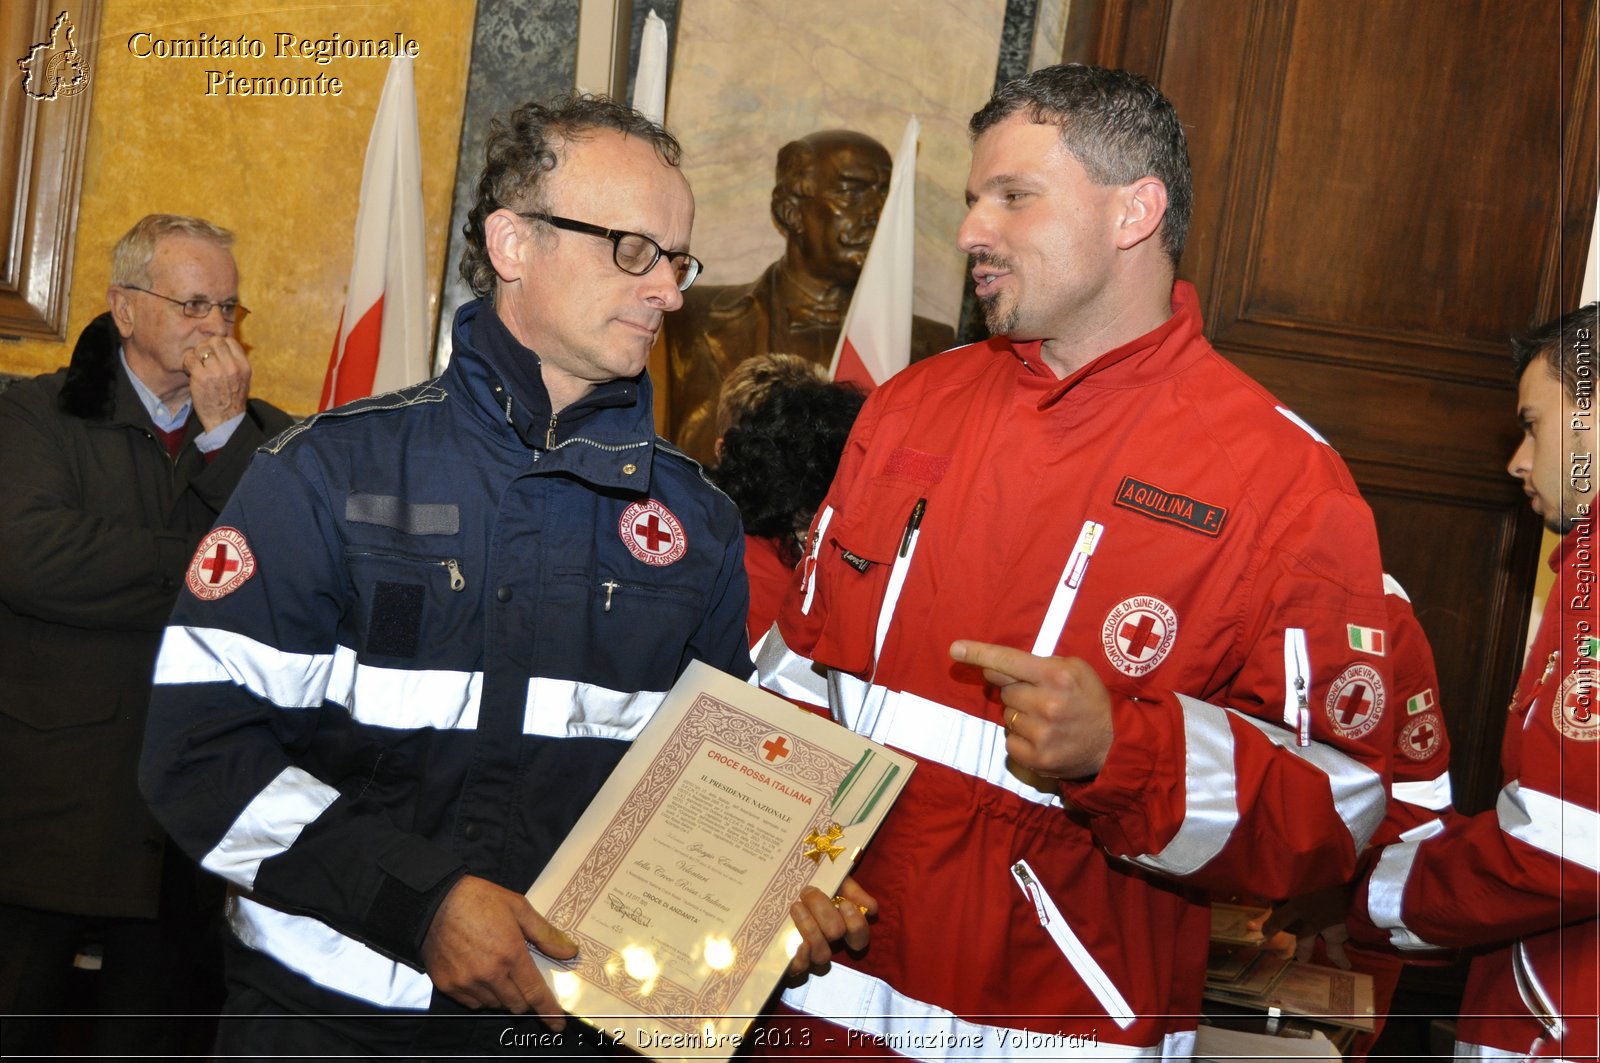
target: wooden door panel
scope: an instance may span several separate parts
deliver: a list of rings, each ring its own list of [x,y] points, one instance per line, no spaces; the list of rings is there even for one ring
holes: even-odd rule
[[[1539,524],[1503,466],[1516,439],[1507,337],[1576,304],[1595,203],[1594,0],[1534,4],[1500,0],[1075,0],[1069,19],[1069,58],[1134,69],[1152,78],[1174,100],[1189,136],[1198,202],[1181,274],[1197,282],[1212,343],[1320,430],[1343,454],[1375,513],[1387,567],[1406,584],[1438,658],[1459,806],[1474,811],[1493,803],[1503,712],[1519,662],[1539,549]]]

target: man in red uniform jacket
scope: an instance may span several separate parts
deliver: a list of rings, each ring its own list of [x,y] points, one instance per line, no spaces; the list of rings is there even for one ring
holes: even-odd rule
[[[802,574],[760,656],[762,682],[920,760],[908,788],[858,869],[859,882],[882,903],[871,946],[784,997],[802,1014],[790,1043],[920,1057],[1184,1057],[1191,1055],[1209,932],[1205,889],[1285,897],[1348,880],[1383,815],[1396,706],[1386,646],[1384,584],[1373,522],[1342,462],[1318,435],[1206,343],[1194,287],[1173,281],[1190,214],[1191,181],[1184,134],[1171,104],[1144,79],[1121,71],[1060,65],[1008,84],[973,119],[974,153],[958,245],[969,254],[993,339],[912,365],[870,396],[812,529]]]
[[[1595,699],[1600,690],[1600,611],[1597,607],[1593,512],[1595,303],[1543,326],[1532,338],[1517,345],[1518,398],[1523,440],[1507,466],[1549,528],[1565,536],[1550,562],[1557,575],[1535,642],[1511,704],[1502,750],[1503,784],[1495,810],[1423,824],[1382,850],[1358,895],[1350,925],[1354,936],[1408,950],[1442,947],[1482,947],[1472,962],[1457,1035],[1456,1058],[1594,1058],[1597,1051],[1596,1013],[1600,998],[1600,877],[1600,716]]]

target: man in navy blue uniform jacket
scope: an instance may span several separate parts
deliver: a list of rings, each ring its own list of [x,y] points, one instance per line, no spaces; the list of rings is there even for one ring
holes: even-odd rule
[[[635,112],[603,98],[579,97],[519,108],[491,134],[461,269],[480,297],[456,315],[451,366],[437,380],[328,411],[267,446],[192,562],[159,658],[140,782],[159,818],[197,860],[232,883],[229,998],[220,1049],[266,1055],[488,1049],[514,1021],[500,1014],[488,1025],[424,1020],[464,1009],[536,1014],[554,1031],[565,1019],[527,950],[569,958],[576,947],[522,896],[691,659],[747,676],[746,594],[739,515],[694,463],[655,436],[646,359],[665,314],[678,308],[700,265],[687,251],[694,207],[673,137]],[[830,953],[828,938],[862,946],[867,927],[855,905],[836,906],[812,889],[795,915],[809,943],[793,964],[797,973]],[[594,1049],[595,1032],[572,1029],[556,1051]]]

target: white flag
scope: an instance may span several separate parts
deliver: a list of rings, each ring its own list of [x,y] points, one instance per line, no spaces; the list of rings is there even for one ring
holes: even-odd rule
[[[426,379],[429,375],[426,268],[418,119],[411,58],[403,56],[392,59],[366,151],[349,286],[319,405],[323,410],[367,395],[393,390]]]
[[[833,379],[872,389],[909,364],[912,331],[915,231],[914,191],[919,123],[914,115],[908,120],[892,170],[888,194],[844,321],[829,374]]]
[[[667,32],[665,23],[651,8],[643,27],[632,102],[633,107],[658,124],[664,123],[665,104],[667,85]]]

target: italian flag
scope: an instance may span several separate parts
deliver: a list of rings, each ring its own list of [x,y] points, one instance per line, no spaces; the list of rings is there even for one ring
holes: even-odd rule
[[[389,391],[424,380],[430,375],[428,308],[418,120],[411,58],[403,56],[391,60],[366,152],[347,295],[326,374],[319,409],[325,409],[370,395]]]
[[[1435,704],[1435,695],[1432,689],[1428,688],[1421,693],[1407,700],[1406,707],[1408,715],[1415,715],[1433,708]]]
[[[1386,652],[1386,634],[1380,629],[1366,627],[1350,624],[1347,628],[1350,648],[1378,656],[1384,656]]]

